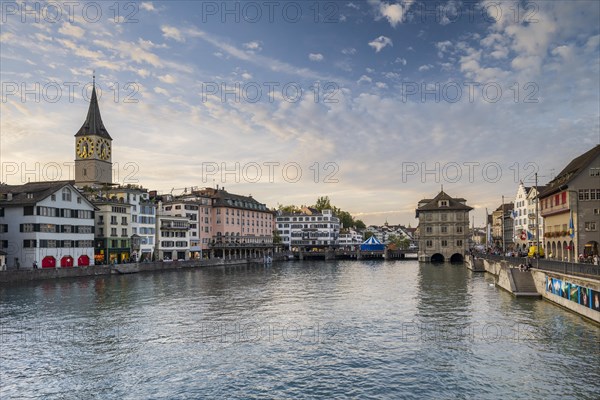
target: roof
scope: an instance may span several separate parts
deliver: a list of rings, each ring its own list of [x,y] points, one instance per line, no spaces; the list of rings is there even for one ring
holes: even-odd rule
[[[223,189],[205,188],[194,193],[210,197],[213,201],[213,206],[218,207],[225,207],[245,209],[266,212],[270,212],[270,211],[265,204],[259,202],[250,196],[246,196],[231,194]]]
[[[95,83],[93,88],[87,116],[85,122],[76,134],[75,137],[82,136],[95,135],[107,139],[112,140],[102,121],[100,112],[95,88]]]
[[[32,182],[22,185],[0,185],[0,206],[6,207],[13,206],[32,206],[45,199],[63,188],[63,187],[68,186],[74,191],[80,194],[83,199],[94,208],[92,203],[74,187],[74,181],[65,180],[63,181],[54,181]],[[12,200],[7,200],[5,196],[12,193]]]
[[[361,244],[368,244],[379,245],[383,244],[374,236],[372,236],[370,237]]]
[[[442,190],[435,198],[431,199],[424,199],[418,202],[425,205],[417,208],[417,215],[419,211],[429,211],[462,210],[469,211],[473,209],[465,204],[466,200],[462,198],[453,198],[447,194]],[[448,200],[448,206],[442,207],[438,206],[438,200]]]
[[[512,202],[508,203],[504,203],[503,205],[498,206],[498,208],[494,211],[500,211],[504,210],[506,212],[514,209],[514,203]]]
[[[545,197],[565,189],[570,181],[571,181],[576,177],[595,159],[600,156],[600,145],[597,145],[585,153],[575,158],[551,181],[547,184],[544,190],[540,190],[539,197]]]

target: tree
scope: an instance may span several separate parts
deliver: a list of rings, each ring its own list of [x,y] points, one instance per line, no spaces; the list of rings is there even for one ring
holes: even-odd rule
[[[282,240],[281,236],[280,235],[278,230],[274,230],[273,233],[273,244],[280,244]]]
[[[361,220],[355,220],[354,223],[354,227],[359,230],[367,229],[365,223]]]
[[[289,205],[285,206],[281,204],[278,204],[278,211],[280,211],[284,213],[291,213],[300,212],[300,210],[297,206],[293,205]]]
[[[322,196],[317,199],[317,200],[313,208],[317,209],[320,213],[321,212],[325,209],[334,209],[331,205],[330,200],[328,196]]]
[[[375,235],[374,234],[374,233],[370,231],[365,231],[367,232],[364,232],[363,236],[363,240],[366,240]]]

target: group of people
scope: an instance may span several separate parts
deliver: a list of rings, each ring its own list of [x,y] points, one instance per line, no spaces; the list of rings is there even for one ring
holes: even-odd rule
[[[522,271],[528,271],[533,267],[530,260],[528,260],[526,265],[523,263],[522,262],[519,266],[519,269]]]

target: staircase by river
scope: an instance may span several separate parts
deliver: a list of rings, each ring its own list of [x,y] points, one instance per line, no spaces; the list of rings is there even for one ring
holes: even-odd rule
[[[511,271],[515,289],[513,294],[519,297],[523,296],[527,296],[540,297],[540,295],[537,291],[533,277],[530,271],[522,271],[516,268],[511,268],[510,271]]]

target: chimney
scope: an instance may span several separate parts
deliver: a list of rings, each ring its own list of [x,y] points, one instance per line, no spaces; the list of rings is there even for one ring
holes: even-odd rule
[[[9,192],[8,194],[7,192],[7,195],[6,200],[8,201],[12,201],[13,197],[13,194]]]

